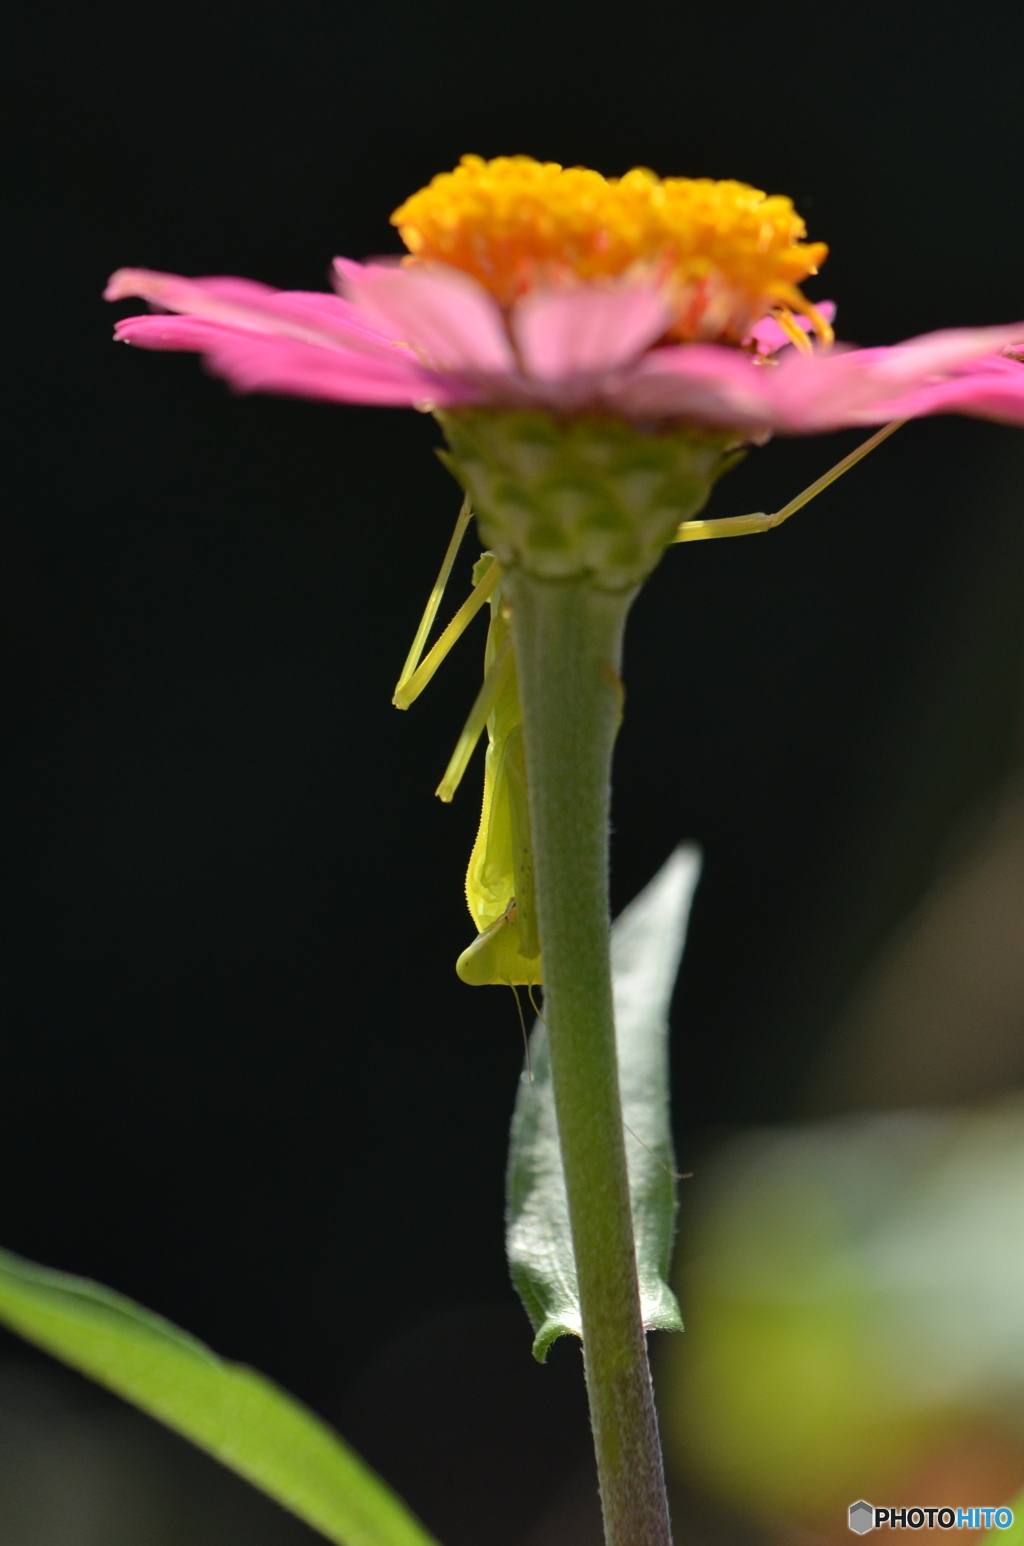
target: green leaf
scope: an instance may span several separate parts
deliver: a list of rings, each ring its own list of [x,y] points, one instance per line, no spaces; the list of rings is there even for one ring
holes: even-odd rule
[[[683,1330],[679,1306],[668,1284],[676,1214],[675,1173],[669,1113],[668,1013],[684,942],[691,900],[700,870],[699,852],[691,847],[679,847],[654,878],[617,919],[610,934],[619,1072],[642,1309],[647,1329]],[[543,1361],[551,1344],[562,1334],[581,1335],[581,1321],[545,1029],[538,1020],[530,1040],[533,1080],[520,1085],[512,1127],[507,1187],[507,1252],[513,1279],[535,1330],[534,1356]]]
[[[192,1337],[126,1298],[89,1281],[39,1266],[0,1250],[0,1320],[22,1336],[115,1392],[198,1445],[340,1546],[436,1546],[436,1542],[394,1494],[325,1423],[266,1378],[245,1366],[225,1361]]]

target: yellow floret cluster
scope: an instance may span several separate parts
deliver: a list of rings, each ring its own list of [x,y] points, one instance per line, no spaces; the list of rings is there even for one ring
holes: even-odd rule
[[[660,177],[639,167],[616,179],[582,167],[568,168],[522,156],[485,159],[467,154],[454,171],[436,175],[428,186],[411,196],[391,217],[413,257],[444,262],[475,276],[505,308],[538,283],[611,280],[628,272],[648,269],[667,284],[676,319],[671,332],[681,339],[721,339],[738,343],[754,322],[773,310],[784,324],[792,311],[808,315],[823,338],[829,331],[798,287],[817,270],[829,250],[823,242],[805,243],[806,227],[787,196],[771,196],[738,181]]]

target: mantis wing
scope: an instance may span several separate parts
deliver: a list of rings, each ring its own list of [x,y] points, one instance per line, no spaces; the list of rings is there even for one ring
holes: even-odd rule
[[[471,916],[481,934],[459,958],[456,969],[461,979],[474,985],[504,984],[529,986],[541,983],[540,945],[537,930],[523,732],[517,680],[514,664],[487,720],[488,740],[481,821],[467,871],[466,896]],[[509,644],[509,626],[498,590],[492,601],[492,616],[485,654],[485,666],[489,671]]]

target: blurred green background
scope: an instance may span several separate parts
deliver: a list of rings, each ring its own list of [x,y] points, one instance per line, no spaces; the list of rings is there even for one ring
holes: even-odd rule
[[[9,478],[0,609],[5,844],[0,1237],[11,1250],[110,1283],[283,1382],[341,1427],[449,1546],[590,1546],[597,1528],[577,1351],[566,1345],[540,1370],[503,1264],[503,1156],[522,1047],[512,1004],[457,982],[452,963],[471,935],[460,884],[478,813],[471,782],[451,809],[431,796],[478,680],[483,639],[462,648],[408,716],[389,697],[459,504],[430,420],[410,414],[232,397],[190,360],[113,349],[104,277],[123,263],[321,288],[330,257],[395,251],[389,210],[465,150],[742,179],[790,195],[833,253],[814,293],[838,300],[840,336],[873,345],[937,327],[1024,316],[1020,15],[996,4],[862,4],[551,6],[186,4],[172,10],[20,6],[9,31],[18,140],[9,162]],[[706,858],[674,1015],[675,1102],[684,1196],[680,1281],[690,1332],[658,1355],[680,1538],[712,1545],[841,1535],[852,1496],[922,1487],[934,1471],[980,1494],[1024,1481],[1020,1392],[1020,1088],[1024,1066],[1024,832],[1021,729],[1024,439],[1018,430],[948,420],[911,425],[779,533],[672,551],[636,605],[626,648],[627,715],[617,758],[613,890],[621,907],[683,838],[700,841]],[[0,1348],[0,1542],[7,1546],[282,1546],[309,1533],[153,1426],[8,1338]],[[839,435],[755,452],[714,494],[714,514],[775,509],[857,442]],[[922,1343],[896,1379],[887,1350],[920,1322]],[[968,1240],[983,1202],[995,1221],[984,1248],[940,1241]],[[927,1264],[943,1253],[969,1265],[933,1286]]]

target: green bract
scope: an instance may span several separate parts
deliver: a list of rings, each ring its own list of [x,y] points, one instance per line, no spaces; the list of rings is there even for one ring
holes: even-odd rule
[[[590,576],[601,589],[628,589],[640,583],[653,568],[680,525],[703,507],[717,478],[736,460],[735,435],[686,427],[649,434],[626,422],[607,417],[555,418],[543,412],[470,410],[436,412],[451,449],[439,455],[473,501],[482,540],[506,566],[517,565],[544,579]]]

